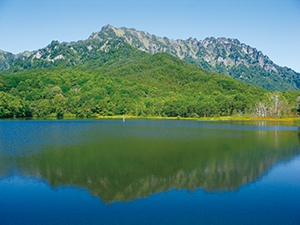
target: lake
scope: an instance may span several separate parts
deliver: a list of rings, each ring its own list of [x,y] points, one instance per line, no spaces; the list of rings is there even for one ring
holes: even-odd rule
[[[300,167],[299,128],[295,126],[288,126],[263,122],[218,122],[171,120],[102,120],[0,120],[0,225],[23,224],[38,225],[69,224],[239,224],[300,224]]]

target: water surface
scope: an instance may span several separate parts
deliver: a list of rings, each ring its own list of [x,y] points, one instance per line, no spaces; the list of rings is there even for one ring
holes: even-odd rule
[[[0,124],[0,224],[221,224],[300,224],[300,166],[299,129],[295,126],[284,126],[279,124],[267,125],[263,123],[176,121],[128,120],[124,123],[120,120],[92,120],[28,121],[2,120]]]

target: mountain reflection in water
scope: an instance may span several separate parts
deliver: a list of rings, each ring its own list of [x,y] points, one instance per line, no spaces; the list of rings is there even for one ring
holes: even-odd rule
[[[95,121],[20,121],[2,122],[1,128],[0,177],[13,172],[44,179],[53,187],[64,186],[74,186],[88,189],[92,195],[97,196],[107,203],[118,201],[127,201],[145,197],[155,193],[175,189],[181,190],[185,189],[190,190],[203,189],[208,192],[233,191],[263,176],[271,167],[279,162],[291,159],[300,153],[298,130],[294,127],[243,125],[227,123],[222,124],[192,121],[163,121],[129,120],[125,122],[114,120]]]

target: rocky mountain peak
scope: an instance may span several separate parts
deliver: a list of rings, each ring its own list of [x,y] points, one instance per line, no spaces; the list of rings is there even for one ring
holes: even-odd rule
[[[45,65],[41,62],[44,61],[55,64],[58,59],[60,63],[68,65],[76,65],[81,64],[83,58],[95,58],[99,51],[109,52],[111,48],[117,48],[123,44],[128,44],[139,50],[153,54],[163,52],[171,54],[191,63],[200,65],[203,69],[227,75],[244,82],[259,85],[268,89],[300,89],[300,74],[290,69],[278,66],[272,62],[269,58],[260,51],[250,46],[240,42],[238,39],[221,37],[220,38],[210,37],[200,40],[191,37],[185,40],[180,39],[175,40],[164,37],[156,36],[145,31],[140,31],[133,28],[127,28],[125,27],[117,28],[109,24],[101,28],[99,32],[92,33],[87,40],[68,43],[61,43],[54,41],[44,48],[36,51],[23,53],[15,55],[0,50],[0,71],[4,71],[15,65],[21,65],[27,68],[31,68],[31,64],[37,65]],[[286,83],[286,87],[276,86],[272,85],[279,82]]]
[[[280,76],[282,68],[273,63],[269,58],[260,51],[250,46],[240,42],[238,39],[221,37],[220,38],[210,37],[200,40],[191,37],[186,40],[179,39],[177,40],[173,40],[166,37],[162,38],[148,33],[149,32],[140,31],[132,28],[130,29],[124,27],[116,28],[110,25],[106,25],[101,31],[91,36],[93,38],[119,38],[123,41],[140,50],[153,54],[160,52],[165,52],[171,54],[180,58],[199,65],[206,69],[232,76],[237,79],[245,82],[256,83],[250,78],[254,75],[244,75],[246,72],[236,72],[242,68],[255,74],[264,74],[263,79],[274,79],[270,76]],[[239,75],[235,74],[237,73],[242,73]],[[257,79],[262,79],[261,77]]]
[[[106,30],[109,30],[114,28],[112,25],[108,24],[104,26],[101,28],[101,30],[102,32]]]

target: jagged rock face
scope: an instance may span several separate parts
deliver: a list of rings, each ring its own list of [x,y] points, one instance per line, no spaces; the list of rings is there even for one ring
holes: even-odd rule
[[[128,44],[139,50],[153,54],[161,52],[165,52],[202,67],[203,69],[231,76],[235,79],[243,82],[263,87],[269,90],[300,90],[300,74],[288,68],[279,66],[275,64],[265,55],[260,51],[243,43],[240,43],[237,39],[223,38],[215,38],[211,37],[203,40],[198,40],[194,38],[190,38],[186,40],[173,40],[166,37],[159,37],[140,30],[123,28],[116,28],[110,25],[106,25],[98,32],[93,33],[87,40],[67,43],[60,43],[57,41],[52,41],[47,47],[31,52],[27,52],[16,55],[6,52],[0,51],[0,72],[7,70],[15,66],[15,70],[24,69],[54,66],[58,64],[68,66],[79,65],[83,65],[89,60],[101,57],[99,51],[107,53],[112,48],[118,48],[124,44]]]
[[[10,66],[14,58],[14,55],[11,53],[0,50],[0,71],[3,71],[10,68]]]
[[[269,90],[285,90],[289,89],[296,90],[300,88],[300,74],[288,68],[279,66],[275,64],[265,55],[260,51],[243,43],[240,43],[237,39],[223,38],[215,38],[211,37],[203,40],[198,40],[194,38],[190,38],[186,40],[173,40],[165,37],[161,38],[142,31],[138,31],[134,29],[122,28],[116,28],[110,25],[106,25],[100,32],[94,33],[89,37],[89,40],[94,39],[103,40],[109,38],[117,38],[140,50],[153,54],[160,52],[165,52],[171,54],[189,62],[197,64],[207,70],[223,74],[228,75],[240,81],[264,87]]]
[[[158,37],[142,31],[138,31],[134,29],[120,28],[115,28],[108,24],[107,26],[103,27],[101,31],[97,33],[93,33],[88,39],[98,39],[103,40],[108,37],[113,38],[117,37],[122,39],[134,47],[152,54],[160,52],[166,52],[176,56],[182,59],[189,57],[206,61],[208,63],[214,66],[219,63],[224,63],[224,65],[230,67],[241,64],[248,66],[250,65],[257,64],[262,68],[268,72],[273,71],[277,73],[278,71],[271,60],[260,51],[247,45],[240,43],[237,39],[223,38],[215,38],[211,37],[203,40],[198,40],[194,38],[190,38],[186,40],[172,40],[165,37],[164,38]]]

